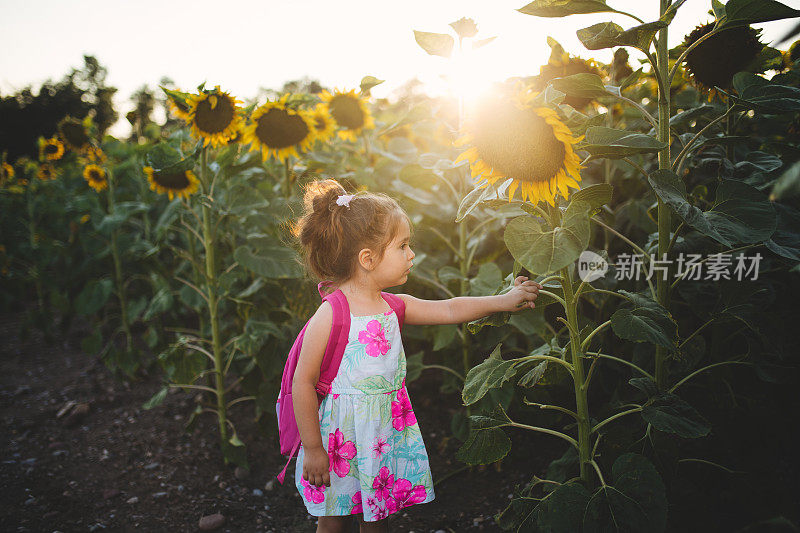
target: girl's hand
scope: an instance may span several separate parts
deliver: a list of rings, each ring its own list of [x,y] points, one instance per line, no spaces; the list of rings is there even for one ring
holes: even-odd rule
[[[323,486],[330,487],[330,465],[328,453],[321,447],[304,449],[303,470],[302,477],[311,485],[318,487]]]
[[[518,276],[514,281],[514,287],[508,292],[502,296],[502,300],[503,311],[515,312],[527,308],[535,308],[534,300],[538,297],[539,290],[543,286],[531,280],[524,276]]]

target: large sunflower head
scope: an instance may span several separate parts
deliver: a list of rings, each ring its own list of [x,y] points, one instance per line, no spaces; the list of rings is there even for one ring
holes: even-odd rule
[[[152,190],[160,194],[167,194],[171,201],[176,196],[186,199],[198,190],[199,181],[191,170],[156,170],[149,166],[147,166],[143,169]]]
[[[83,176],[91,188],[92,187],[97,193],[108,187],[108,177],[106,171],[100,166],[93,164],[85,165],[83,172]]]
[[[314,132],[317,140],[324,142],[331,138],[334,135],[336,124],[333,118],[330,114],[326,105],[322,103],[316,105],[314,109],[310,111],[310,117],[312,121]]]
[[[67,116],[59,122],[58,129],[61,137],[68,147],[75,151],[80,152],[86,149],[90,146],[90,138],[83,123],[77,119]]]
[[[37,176],[40,180],[44,181],[48,181],[55,180],[57,176],[57,171],[50,163],[45,163],[40,165],[37,172]]]
[[[226,93],[219,90],[218,86],[212,91],[204,91],[196,95],[189,95],[188,100],[189,104],[188,121],[193,135],[204,140],[204,146],[210,144],[214,147],[226,145],[235,135],[241,124],[241,109],[236,103],[243,103]]]
[[[460,155],[455,161],[466,160],[470,162],[472,176],[486,178],[492,184],[509,178],[513,179],[508,189],[509,202],[513,199],[515,191],[519,188],[523,199],[535,204],[543,200],[554,206],[559,191],[566,200],[570,188],[579,188],[581,162],[573,149],[573,144],[579,141],[551,108],[535,106],[532,101],[536,93],[520,93],[513,99],[495,97],[478,105],[466,122],[466,136],[459,139],[458,144],[471,143],[471,147]]]
[[[54,137],[43,141],[40,146],[40,159],[51,161],[59,160],[64,154],[64,145],[58,138]]]
[[[338,133],[339,137],[345,140],[355,141],[363,129],[374,129],[374,121],[365,99],[355,93],[355,89],[345,92],[336,89],[332,94],[326,90],[321,93],[320,97],[327,107],[331,115],[340,129]]]
[[[299,156],[298,149],[303,152],[314,142],[316,135],[312,119],[308,111],[287,107],[288,93],[275,102],[267,102],[254,111],[251,118],[252,122],[244,128],[243,142],[250,143],[250,150],[260,149],[265,162],[272,154],[277,160],[284,161],[291,155]]]
[[[760,31],[748,26],[734,26],[718,33],[705,40],[687,54],[685,60],[686,69],[693,84],[703,93],[707,93],[711,100],[716,93],[713,86],[718,86],[724,89],[730,88],[734,74],[747,68],[759,54],[765,45],[759,41]],[[697,27],[685,37],[682,46],[688,47],[713,30],[715,23],[709,23]]]

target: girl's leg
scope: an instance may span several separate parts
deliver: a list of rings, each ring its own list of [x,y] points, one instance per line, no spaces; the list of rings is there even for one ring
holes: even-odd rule
[[[388,525],[388,517],[381,520],[370,522],[366,522],[363,518],[363,514],[358,514],[359,519],[360,533],[388,533],[389,530]]]
[[[347,533],[352,522],[352,518],[349,514],[348,516],[322,516],[318,517],[318,524],[316,532],[319,533]]]

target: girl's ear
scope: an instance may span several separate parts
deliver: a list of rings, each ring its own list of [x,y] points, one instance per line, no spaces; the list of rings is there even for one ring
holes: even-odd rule
[[[359,265],[366,270],[371,271],[374,267],[376,263],[374,253],[369,248],[365,248],[360,250],[357,257]]]

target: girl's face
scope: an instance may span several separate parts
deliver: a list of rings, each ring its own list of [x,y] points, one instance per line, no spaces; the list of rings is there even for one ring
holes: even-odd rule
[[[404,219],[401,224],[401,229],[397,235],[387,246],[381,260],[375,268],[372,275],[376,276],[382,286],[388,287],[392,287],[400,285],[406,282],[410,270],[413,265],[412,261],[416,254],[411,249],[409,242],[410,238],[410,229],[407,222]]]

